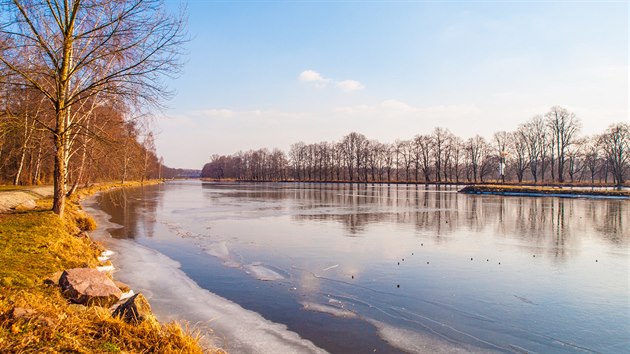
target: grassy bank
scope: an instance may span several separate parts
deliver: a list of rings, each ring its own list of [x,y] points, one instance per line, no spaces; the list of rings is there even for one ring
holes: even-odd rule
[[[144,353],[148,352],[171,353],[203,353],[196,337],[175,323],[160,324],[155,321],[146,321],[139,325],[132,325],[111,316],[108,309],[97,307],[85,307],[71,304],[61,295],[57,285],[47,285],[46,279],[56,272],[73,267],[93,267],[99,264],[97,258],[103,248],[86,237],[77,237],[81,230],[93,227],[92,220],[80,210],[76,200],[98,191],[118,186],[114,184],[103,184],[82,190],[67,202],[66,216],[62,220],[50,211],[52,200],[38,200],[38,206],[35,210],[0,214],[0,310],[0,353],[36,352],[41,353],[68,352],[85,353]]]
[[[549,196],[581,197],[579,196],[590,197],[623,197],[630,198],[630,191],[624,190],[592,189],[579,189],[559,188],[536,186],[493,185],[471,185],[460,190],[461,193],[474,194],[518,195]]]

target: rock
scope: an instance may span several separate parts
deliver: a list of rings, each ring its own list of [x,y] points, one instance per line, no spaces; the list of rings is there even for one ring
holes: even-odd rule
[[[75,268],[73,269],[65,270],[61,276],[59,282],[63,295],[75,303],[91,306],[99,306],[106,307],[110,306],[119,300],[122,292],[109,277],[95,269],[91,268]]]
[[[50,276],[44,280],[44,283],[48,285],[52,285],[56,286],[59,285],[59,281],[63,273],[63,271],[57,271]]]
[[[37,207],[37,203],[32,199],[30,199],[28,200],[23,202],[14,207],[14,209],[19,211],[22,210],[22,211],[27,210],[32,210],[36,208]]]
[[[52,327],[58,322],[54,319],[38,312],[32,309],[25,308],[19,307],[15,307],[11,312],[11,318],[16,321],[21,320],[28,322],[34,322],[38,325],[44,325]]]
[[[152,316],[151,308],[150,305],[146,299],[142,294],[138,293],[130,298],[115,309],[113,313],[113,317],[118,317],[122,319],[127,323],[136,324],[145,320],[146,320]]]
[[[34,317],[37,313],[36,311],[31,309],[18,307],[15,307],[11,313],[11,317],[14,319],[29,319]]]
[[[114,284],[124,293],[129,292],[131,289],[128,285],[120,281],[114,280]]]

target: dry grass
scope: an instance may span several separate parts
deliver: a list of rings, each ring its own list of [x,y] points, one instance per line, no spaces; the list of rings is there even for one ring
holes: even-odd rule
[[[70,304],[61,295],[56,285],[46,285],[45,280],[56,271],[76,267],[92,267],[98,264],[96,257],[102,250],[100,246],[88,239],[76,236],[80,230],[95,226],[94,221],[82,212],[75,202],[68,202],[64,221],[48,210],[51,205],[51,200],[40,200],[38,210],[0,215],[0,305],[0,353],[53,353],[62,352],[85,353],[202,353],[198,335],[175,323],[161,324],[153,319],[134,326],[111,316],[108,309],[97,307],[86,307]],[[81,192],[82,197],[96,189]],[[77,220],[83,220],[81,226],[77,227]]]
[[[473,194],[480,193],[500,194],[511,193],[519,193],[537,195],[561,195],[584,196],[626,197],[630,197],[630,191],[624,190],[584,189],[576,189],[540,186],[528,186],[500,185],[486,184],[484,185],[474,185],[463,188],[460,192]]]

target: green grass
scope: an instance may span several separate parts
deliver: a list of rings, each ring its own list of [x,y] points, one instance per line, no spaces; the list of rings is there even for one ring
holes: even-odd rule
[[[70,304],[62,296],[57,286],[45,284],[45,280],[57,271],[75,267],[92,267],[98,264],[96,257],[102,251],[102,247],[88,239],[76,236],[80,231],[76,221],[88,218],[79,208],[77,204],[69,201],[66,208],[66,215],[63,220],[48,210],[51,205],[51,200],[39,200],[37,210],[0,215],[0,308],[0,353],[38,352],[45,353],[68,352],[83,353],[203,353],[195,334],[183,329],[176,323],[161,324],[153,319],[134,326],[112,317],[108,309],[97,307],[88,308]],[[27,309],[27,315],[14,315],[21,309]],[[82,197],[91,191],[81,191]]]

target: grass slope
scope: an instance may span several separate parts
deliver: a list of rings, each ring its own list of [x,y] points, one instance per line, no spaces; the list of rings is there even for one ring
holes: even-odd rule
[[[108,309],[97,307],[85,307],[71,304],[61,296],[57,286],[45,284],[45,279],[60,270],[76,267],[92,267],[98,264],[96,257],[102,250],[100,246],[88,239],[76,236],[80,230],[76,225],[82,225],[84,229],[94,226],[74,202],[68,201],[66,217],[62,220],[50,211],[51,200],[39,200],[37,210],[0,215],[0,298],[0,353],[24,353],[28,352],[47,353],[65,352],[86,353],[203,353],[196,337],[175,323],[161,324],[156,321],[146,321],[135,327],[111,316]],[[95,191],[95,189],[81,191],[80,196],[84,196]],[[112,185],[102,185],[98,189],[108,188]]]

